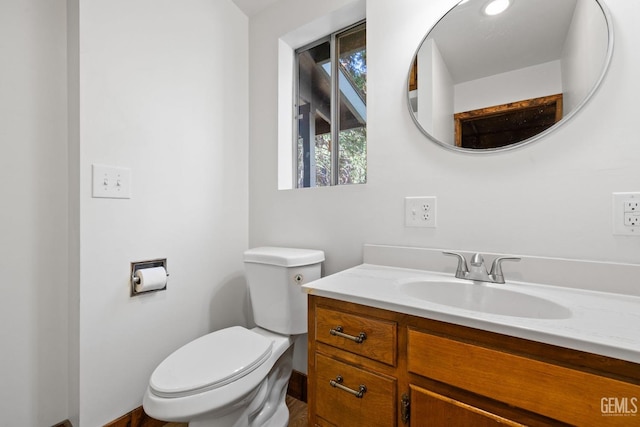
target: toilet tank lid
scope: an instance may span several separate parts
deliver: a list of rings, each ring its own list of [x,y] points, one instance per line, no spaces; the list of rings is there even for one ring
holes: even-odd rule
[[[244,261],[250,263],[256,263],[287,267],[292,267],[317,264],[324,261],[324,252],[320,250],[303,249],[295,248],[269,247],[260,247],[247,250],[244,253]]]

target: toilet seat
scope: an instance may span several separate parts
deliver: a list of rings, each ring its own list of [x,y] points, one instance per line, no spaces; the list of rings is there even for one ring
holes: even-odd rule
[[[188,396],[221,387],[247,375],[266,361],[272,353],[273,341],[260,334],[239,326],[235,326],[214,332],[199,338],[189,343],[177,350],[165,359],[155,370],[151,376],[150,383],[150,391],[157,396],[171,398]]]

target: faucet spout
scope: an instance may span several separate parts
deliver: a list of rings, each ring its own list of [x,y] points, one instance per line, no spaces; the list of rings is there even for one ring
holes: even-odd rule
[[[472,280],[483,281],[488,282],[492,281],[484,264],[484,258],[479,252],[473,255],[470,263],[471,267],[468,274],[467,279]]]
[[[485,266],[483,256],[479,253],[475,253],[472,257],[468,266],[465,258],[462,254],[453,252],[442,252],[446,255],[456,256],[458,259],[458,263],[455,275],[456,278],[467,279],[467,280],[480,281],[495,283],[505,283],[504,276],[502,269],[502,261],[520,261],[520,258],[512,257],[499,257],[494,260],[490,273]]]

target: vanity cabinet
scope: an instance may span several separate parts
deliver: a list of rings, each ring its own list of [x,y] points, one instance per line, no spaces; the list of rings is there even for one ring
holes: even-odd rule
[[[551,425],[612,426],[640,425],[640,365],[634,363],[480,330],[317,296],[309,296],[309,388],[308,393],[310,426],[487,426],[547,426]]]
[[[361,425],[387,427],[395,425],[397,382],[395,375],[397,360],[397,322],[364,315],[337,307],[319,305],[313,309],[313,354],[309,362],[313,370],[314,385],[308,390],[308,400],[314,402],[312,425],[325,426],[354,426]]]

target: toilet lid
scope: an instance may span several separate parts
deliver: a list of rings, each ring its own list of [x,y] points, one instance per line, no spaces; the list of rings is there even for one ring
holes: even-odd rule
[[[151,376],[150,383],[150,389],[156,395],[162,397],[181,397],[199,393],[220,387],[246,375],[253,371],[268,359],[272,351],[272,341],[261,335],[245,328],[237,326],[217,331],[196,339],[177,350],[165,359],[156,369]]]

